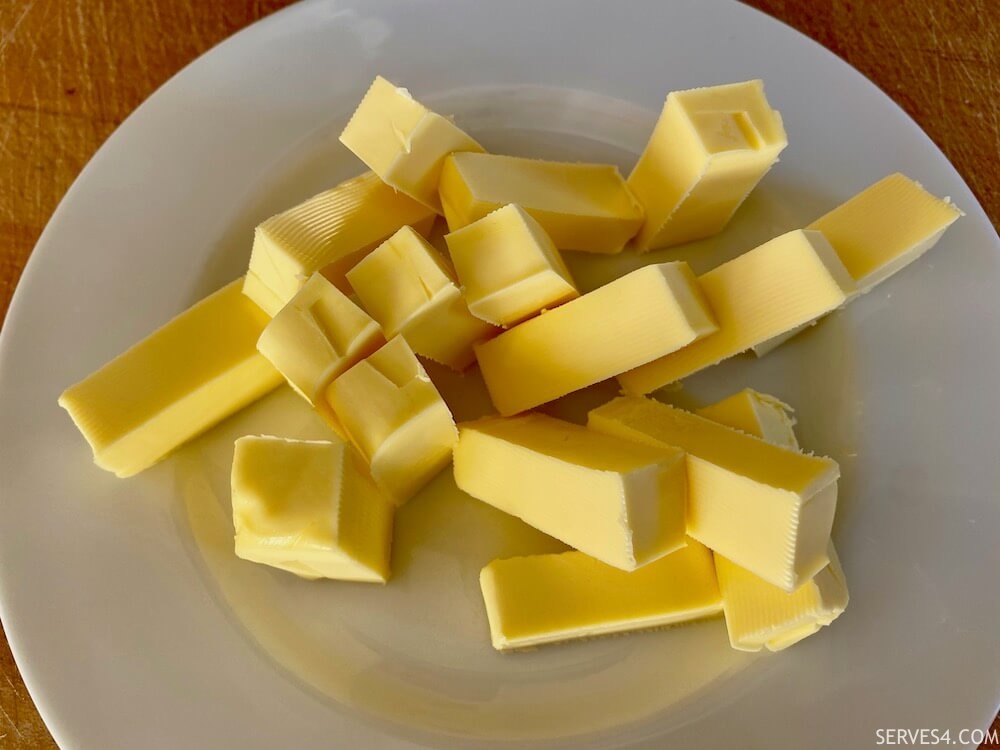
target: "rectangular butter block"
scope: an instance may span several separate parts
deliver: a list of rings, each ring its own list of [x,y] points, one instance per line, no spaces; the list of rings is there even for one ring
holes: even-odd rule
[[[231,482],[236,555],[244,559],[283,569],[308,579],[323,578],[384,583],[389,578],[393,507],[379,492],[360,456],[344,441],[299,441],[267,436],[248,436],[236,440]]]
[[[132,476],[157,462],[177,447],[279,386],[282,376],[256,349],[256,343],[269,318],[240,292],[244,281],[240,278],[202,300],[62,394],[59,401],[93,449],[95,464],[122,477]]]
[[[495,560],[481,570],[480,580],[494,648],[503,651],[562,641],[678,624],[713,616],[721,611],[722,606],[710,551],[694,540],[689,540],[685,546],[635,571],[624,572],[576,551]]]
[[[591,431],[584,427],[535,413],[513,418],[488,418],[460,425],[460,437],[454,451],[455,480],[460,489],[599,560],[622,570],[633,570],[684,545],[685,467],[681,450],[653,447]]]
[[[451,413],[425,371],[403,338],[396,337],[334,380],[327,389],[326,398],[334,414],[346,433],[368,463],[374,480],[396,505],[401,505],[433,478],[451,459],[453,446],[457,440],[457,431]]]
[[[571,275],[555,245],[540,224],[518,205],[509,204],[445,236],[449,252],[470,310],[476,316],[498,326],[510,326],[579,296]]]
[[[560,250],[573,250],[598,253],[618,253],[638,230],[643,218],[642,208],[627,187],[617,168],[611,165],[556,162],[490,154],[460,153],[447,157],[441,175],[440,192],[444,213],[452,233],[509,203],[516,203],[537,220]]]
[[[493,403],[503,416],[530,409],[664,356],[716,331],[716,323],[686,262],[649,265],[525,322],[476,347],[476,354]]]
[[[800,449],[793,429],[795,424],[794,411],[791,407],[774,397],[748,388],[738,392],[714,404],[696,410],[697,414],[718,423],[740,430],[777,446],[794,450]]]
[[[438,187],[443,159],[451,153],[464,151],[481,152],[483,148],[449,119],[431,111],[412,98],[408,91],[379,76],[374,81],[340,136],[340,141],[356,155],[386,183],[441,214]]]
[[[645,209],[645,220],[633,243],[640,252],[708,237],[722,230],[746,197],[777,160],[788,142],[779,113],[768,105],[760,80],[674,92],[668,95],[652,135],[626,184]]]
[[[340,289],[349,290],[343,275],[369,252],[403,226],[411,225],[424,232],[429,231],[435,216],[433,211],[386,185],[374,173],[368,172],[340,184],[264,221],[256,228],[247,279],[243,292],[272,316],[294,296],[313,273],[320,270]]]
[[[698,283],[718,323],[718,331],[681,349],[621,375],[619,381],[628,393],[642,395],[679,380],[804,324],[842,305],[855,290],[854,282],[824,236],[820,232],[797,230],[780,236],[698,277]]]
[[[459,371],[474,362],[473,344],[494,335],[496,328],[471,314],[445,258],[412,228],[404,227],[373,251],[346,275],[366,310],[383,326],[387,337],[402,335],[415,352]]]
[[[702,543],[783,590],[793,591],[829,562],[826,552],[836,505],[839,466],[832,459],[810,456],[764,442],[756,437],[650,399],[621,397],[589,412],[588,428],[626,439],[643,441],[652,446],[677,448],[687,452],[688,494],[687,533]]]
[[[325,405],[324,391],[332,380],[385,343],[380,326],[320,273],[312,276],[298,293],[269,322],[257,343],[257,349],[279,370],[294,389],[314,406]]]

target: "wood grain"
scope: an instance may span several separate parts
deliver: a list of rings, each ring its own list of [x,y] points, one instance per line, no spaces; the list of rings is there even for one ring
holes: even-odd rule
[[[281,0],[1,0],[0,13],[0,324],[27,258],[58,201],[96,149],[136,106],[186,63],[238,29],[289,3]],[[894,0],[752,0],[751,4],[787,22],[842,56],[874,81],[914,117],[956,165],[982,203],[995,226],[1000,218],[1000,111],[995,104],[1000,98],[1000,24],[995,0],[926,0],[917,3]],[[0,630],[0,748],[55,748],[30,699]],[[1000,732],[1000,718],[992,725]]]

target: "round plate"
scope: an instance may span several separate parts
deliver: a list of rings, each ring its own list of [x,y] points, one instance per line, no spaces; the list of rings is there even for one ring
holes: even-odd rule
[[[754,10],[726,2],[591,2],[415,3],[360,1],[299,4],[247,29],[186,68],[132,115],[87,166],[45,230],[15,297],[0,346],[0,477],[0,603],[10,642],[31,693],[57,741],[63,748],[596,747],[857,747],[875,743],[879,727],[981,728],[991,720],[1000,690],[1000,601],[993,594],[1000,563],[997,447],[1000,433],[995,385],[1000,379],[1000,250],[995,232],[963,181],[920,129],[874,86],[827,51]],[[284,388],[138,477],[123,482],[93,467],[87,447],[55,401],[60,392],[200,297],[244,272],[256,222],[363,168],[335,139],[372,77],[380,73],[451,114],[493,150],[556,158],[614,161],[629,169],[668,90],[760,77],[785,120],[792,145],[720,237],[653,257],[686,257],[698,271],[806,222],[893,170],[903,171],[968,212],[926,258],[763,360],[735,360],[690,380],[679,402],[713,399],[748,385],[777,394],[797,407],[803,446],[838,459],[844,474],[835,536],[851,589],[851,607],[833,626],[784,654],[756,656],[730,651],[721,621],[501,656],[491,650],[477,582],[479,567],[494,556],[560,548],[553,541],[457,492],[447,471],[398,514],[393,581],[387,586],[302,581],[232,556],[227,477],[234,436],[259,431],[306,436],[323,429]],[[481,385],[434,371],[461,418],[483,408]],[[629,257],[572,259],[577,278],[588,288],[640,261]],[[572,414],[609,390],[599,391],[558,405]]]

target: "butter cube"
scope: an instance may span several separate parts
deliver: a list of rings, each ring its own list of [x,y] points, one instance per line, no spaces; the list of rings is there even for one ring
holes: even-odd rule
[[[716,323],[686,262],[676,262],[643,267],[548,312],[527,321],[476,347],[476,354],[493,403],[502,415],[510,415],[535,407],[674,352],[715,331]]]
[[[884,178],[810,224],[808,229],[822,232],[838,255],[857,285],[857,292],[851,298],[864,293],[915,261],[936,244],[947,228],[963,214],[957,207],[928,193],[921,185],[897,173]],[[754,347],[754,354],[762,356],[791,338],[803,328],[798,328]]]
[[[627,187],[617,168],[611,165],[555,162],[489,154],[459,153],[446,158],[441,176],[440,189],[441,200],[450,231],[455,231],[510,203],[517,203],[542,226],[558,249],[602,253],[618,253],[636,232],[643,221],[643,209]]]
[[[503,651],[562,641],[678,624],[713,616],[721,611],[722,605],[710,551],[690,538],[685,546],[632,572],[624,572],[576,551],[495,560],[481,570],[480,580],[494,648]]]
[[[308,579],[323,578],[384,583],[388,578],[393,515],[392,505],[381,495],[356,452],[344,441],[299,441],[266,436],[248,436],[236,440],[232,474],[232,496],[236,555],[244,559],[282,569]]]
[[[89,443],[97,465],[122,477],[132,476],[154,464],[176,448],[277,387],[282,381],[281,375],[256,349],[256,342],[269,318],[241,293],[243,281],[238,279],[202,300],[62,394],[58,400]]]
[[[385,185],[376,175],[369,172],[349,180],[263,222],[256,228],[248,273],[243,292],[270,315],[274,315],[294,296],[313,273],[321,270],[339,289],[349,290],[343,275],[370,251],[403,226],[412,225],[425,233],[430,230],[435,216],[433,211]]]
[[[800,449],[793,428],[795,424],[794,411],[791,407],[774,397],[748,388],[738,392],[715,404],[696,410],[697,414],[711,420],[758,437],[777,446],[795,450]]]
[[[537,414],[511,418],[488,418],[460,425],[460,437],[454,451],[454,477],[459,488],[498,509],[518,517],[530,525],[607,564],[623,570],[634,570],[684,545],[685,469],[681,450],[654,447],[588,430],[584,427]]]
[[[510,326],[579,296],[570,273],[555,245],[538,222],[519,206],[510,204],[446,236],[445,240],[471,312],[478,317],[497,326]]]
[[[303,287],[274,317],[264,330],[257,343],[257,348],[285,377],[289,384],[313,406],[325,406],[325,390],[332,380],[386,343],[378,324],[322,275],[317,273],[312,276]]]
[[[350,439],[367,461],[375,481],[396,505],[401,505],[433,478],[451,459],[452,449],[457,439],[457,431],[451,413],[404,338],[397,337],[334,380],[327,389],[327,401]]]
[[[429,110],[410,96],[409,92],[378,75],[340,136],[340,141],[356,155],[386,183],[441,214],[438,187],[443,159],[451,153],[463,151],[480,152],[484,149],[450,120]]]
[[[854,282],[830,245],[820,232],[797,230],[780,236],[698,277],[698,282],[718,323],[718,331],[686,347],[622,374],[619,379],[626,392],[637,395],[645,394],[695,373],[781,334],[797,328],[842,305],[855,291]]]
[[[687,452],[688,494],[687,534],[784,591],[793,591],[828,564],[827,548],[836,505],[839,466],[833,460],[801,454],[698,416],[649,399],[620,397],[590,412],[587,426],[594,430],[659,447],[674,447]]]
[[[746,82],[669,93],[649,142],[628,179],[628,186],[645,209],[645,221],[635,239],[635,246],[640,252],[708,237],[722,230],[746,197],[777,160],[780,152],[788,145],[780,114],[768,105],[760,79]]]
[[[346,275],[365,308],[382,326],[387,337],[402,335],[415,352],[459,371],[474,362],[473,344],[494,334],[495,328],[471,314],[447,262],[428,242],[411,228],[405,226],[373,251]]]

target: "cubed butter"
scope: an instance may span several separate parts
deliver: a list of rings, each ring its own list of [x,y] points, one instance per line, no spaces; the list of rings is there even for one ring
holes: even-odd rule
[[[476,356],[494,404],[502,415],[510,415],[535,407],[667,355],[703,337],[711,336],[716,329],[714,318],[688,265],[682,262],[645,266],[563,305],[527,321],[476,347]]]
[[[458,434],[451,413],[425,371],[403,338],[397,337],[334,380],[327,389],[327,400],[342,427],[369,464],[371,473],[378,485],[397,506],[403,504],[449,463]]]
[[[668,95],[652,135],[628,180],[627,185],[645,209],[645,220],[633,243],[639,252],[709,237],[722,230],[746,197],[777,160],[787,141],[780,114],[771,108],[766,99],[761,80],[673,92]]]
[[[594,430],[657,447],[673,447],[686,451],[688,481],[687,534],[786,592],[794,590],[828,564],[827,548],[836,505],[839,466],[831,459],[807,455],[768,443],[756,437],[650,399],[620,397],[590,412],[587,426]]]
[[[651,446],[603,434],[537,413],[514,418],[488,418],[460,425],[460,437],[454,451],[454,477],[459,488],[492,506],[524,520],[528,524],[609,565],[631,571],[683,546],[685,537],[685,467],[681,450]]]
[[[283,569],[308,579],[321,578],[384,583],[389,576],[393,507],[379,492],[360,456],[344,441],[299,441],[267,436],[248,436],[236,440],[231,482],[236,555],[244,559]]]
[[[404,227],[373,251],[346,275],[365,308],[382,326],[387,337],[402,335],[416,353],[460,371],[474,361],[473,344],[494,335],[496,328],[472,315],[445,258],[411,227]]]
[[[374,81],[340,136],[340,141],[356,155],[386,183],[441,214],[438,186],[444,158],[453,152],[482,152],[483,148],[449,119],[431,111],[411,97],[408,91],[379,76]]]
[[[478,317],[495,325],[508,327],[579,296],[570,273],[561,255],[541,225],[517,204],[509,204],[464,227],[445,236],[447,246],[470,311]]]
[[[718,331],[686,347],[622,374],[618,379],[627,393],[645,394],[695,373],[781,334],[797,328],[842,305],[855,290],[854,282],[829,243],[820,232],[797,230],[780,236],[698,277],[698,282],[718,323]]]
[[[243,279],[234,281],[198,303],[83,380],[67,389],[58,400],[91,446],[96,464],[120,477],[129,477],[156,463],[175,448],[277,387],[282,381],[281,375],[256,349],[256,343],[269,318],[241,293]]]
[[[441,175],[440,192],[444,213],[451,231],[455,231],[510,203],[516,203],[539,222],[559,249],[601,253],[618,253],[638,230],[643,220],[642,207],[627,187],[617,168],[611,165],[556,162],[490,154],[458,153],[447,158]]]
[[[321,270],[339,289],[349,290],[343,275],[369,252],[404,225],[411,225],[423,232],[429,231],[435,217],[433,211],[386,185],[373,173],[369,172],[349,180],[263,222],[256,228],[248,273],[243,292],[270,315],[274,315],[294,296],[313,273]]]
[[[713,616],[721,611],[722,605],[710,551],[690,538],[685,546],[635,571],[625,572],[576,551],[495,560],[481,570],[480,580],[494,648],[503,651],[562,641],[678,624]]]
[[[332,380],[385,343],[380,326],[320,273],[312,275],[303,287],[274,317],[264,330],[257,343],[257,348],[285,377],[289,384],[313,406],[325,405],[325,390]]]
[[[773,396],[767,395],[748,388],[738,392],[714,404],[696,410],[697,414],[711,420],[761,438],[767,442],[782,447],[798,451],[799,447],[794,430],[795,421],[793,409]]]

